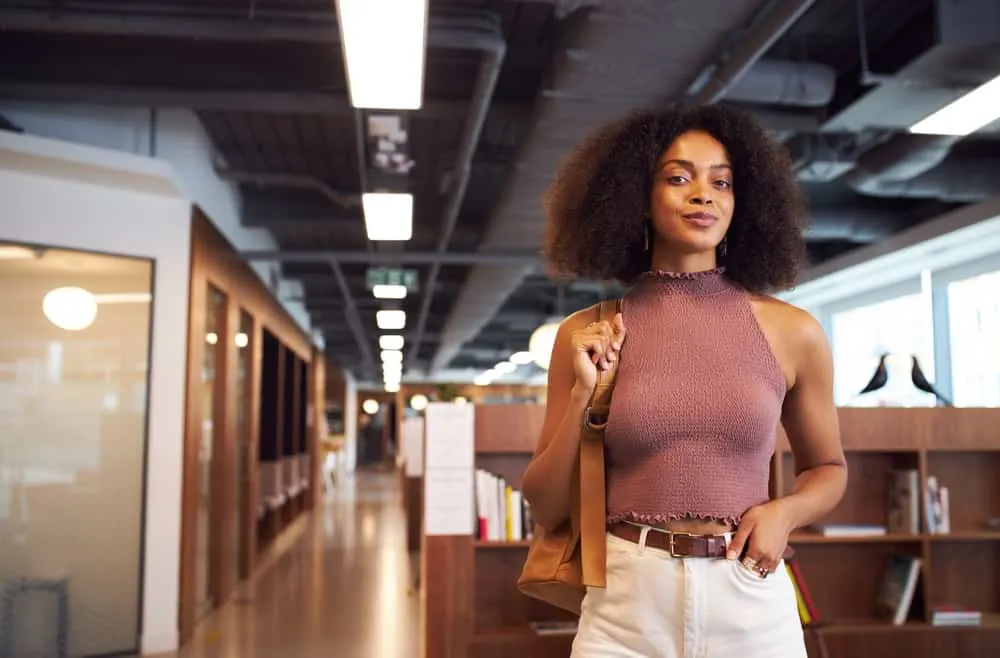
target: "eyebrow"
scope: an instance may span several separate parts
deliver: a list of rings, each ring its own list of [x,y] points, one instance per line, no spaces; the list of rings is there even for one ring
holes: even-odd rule
[[[659,164],[658,170],[661,170],[670,164],[676,164],[681,166],[690,170],[695,170],[696,168],[692,161],[680,159],[668,159]],[[731,171],[732,167],[728,164],[710,164],[710,169],[715,170],[719,170],[723,169]]]

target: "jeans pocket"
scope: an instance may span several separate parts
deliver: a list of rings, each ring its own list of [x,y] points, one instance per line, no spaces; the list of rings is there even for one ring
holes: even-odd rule
[[[775,571],[763,578],[756,572],[744,565],[741,560],[729,560],[734,577],[738,581],[743,584],[752,587],[767,590],[775,588],[785,569],[784,562],[780,560]]]

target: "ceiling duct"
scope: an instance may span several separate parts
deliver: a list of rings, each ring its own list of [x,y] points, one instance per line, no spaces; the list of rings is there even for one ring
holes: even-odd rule
[[[808,220],[804,233],[806,239],[811,242],[826,241],[849,241],[855,243],[869,243],[877,241],[909,225],[914,218],[906,216],[898,212],[885,212],[866,209],[844,208],[809,209]]]
[[[810,0],[762,2],[758,0],[734,1],[727,11],[706,13],[701,5],[685,1],[634,0],[627,2],[607,2],[598,9],[573,15],[564,48],[556,53],[550,93],[544,93],[537,104],[537,117],[480,249],[505,251],[540,248],[544,230],[540,199],[563,158],[576,143],[599,124],[632,109],[684,96],[690,85],[690,72],[700,70],[715,56],[730,34],[758,18],[740,42],[756,46],[736,51],[704,85],[728,91],[757,60],[790,21],[774,19],[797,16],[812,4]],[[444,369],[465,343],[476,336],[534,267],[529,265],[482,265],[472,269],[453,306],[442,333],[442,340],[431,362],[431,370]]]
[[[862,60],[861,85],[873,87],[830,119],[823,127],[824,131],[850,133],[871,130],[908,130],[912,125],[994,77],[1000,68],[1000,51],[997,47],[997,36],[1000,32],[1000,15],[996,2],[979,0],[935,0],[931,12],[910,16],[894,39],[893,46],[875,54],[869,69],[869,57],[864,39],[860,39]]]
[[[762,105],[779,105],[818,108],[827,106],[831,101],[836,88],[836,72],[833,68],[823,64],[811,62],[799,62],[780,60],[761,60],[752,66],[743,77],[733,84],[725,94],[722,100],[726,101]]]

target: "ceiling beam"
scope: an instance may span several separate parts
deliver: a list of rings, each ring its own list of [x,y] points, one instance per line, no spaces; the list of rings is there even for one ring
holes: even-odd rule
[[[74,103],[120,106],[153,106],[165,108],[185,108],[198,111],[241,112],[259,112],[276,114],[321,115],[337,118],[354,119],[354,110],[346,95],[294,90],[278,91],[256,90],[219,90],[137,85],[129,86],[51,82],[18,82],[2,81],[0,85],[0,98],[37,102]],[[454,119],[468,111],[468,102],[459,100],[442,100],[426,99],[420,109],[409,113],[416,119]],[[530,116],[530,106],[518,104],[502,104],[491,107],[490,116],[513,120],[523,120]]]
[[[538,252],[468,252],[464,253],[448,252],[377,252],[355,251],[305,250],[269,250],[267,251],[245,251],[241,253],[243,258],[250,261],[274,261],[298,263],[325,262],[348,264],[395,265],[414,264],[438,264],[443,265],[538,264],[542,261]]]
[[[0,30],[60,34],[84,34],[98,36],[128,36],[224,42],[250,42],[337,43],[339,39],[335,13],[331,11],[303,13],[294,15],[284,14],[282,19],[262,17],[249,18],[245,12],[238,15],[183,15],[183,8],[173,14],[145,12],[139,7],[122,2],[119,7],[106,11],[75,10],[63,7],[43,9],[8,8],[0,12]]]

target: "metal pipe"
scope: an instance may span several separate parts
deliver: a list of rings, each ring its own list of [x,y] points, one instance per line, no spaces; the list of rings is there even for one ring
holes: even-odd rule
[[[468,252],[462,253],[438,251],[426,252],[377,252],[355,251],[303,250],[286,251],[282,250],[270,250],[256,251],[252,250],[241,252],[241,257],[248,261],[277,261],[292,263],[335,262],[341,264],[385,264],[400,265],[404,264],[447,265],[497,265],[501,264],[534,265],[540,263],[540,255],[536,252]]]
[[[370,374],[374,367],[374,363],[368,342],[368,338],[363,326],[352,294],[342,271],[338,263],[332,261],[330,264],[344,300],[344,316],[353,334],[364,363]]]
[[[793,24],[814,4],[815,0],[774,0],[756,24],[751,27],[747,36],[740,41],[730,54],[712,74],[708,80],[690,97],[690,102],[700,105],[712,104],[723,98],[727,93],[740,79]]]
[[[335,190],[322,181],[311,176],[306,175],[269,172],[257,172],[237,171],[221,168],[216,168],[216,174],[222,179],[230,182],[252,184],[264,186],[310,189],[315,190],[343,208],[352,208],[360,205],[360,195],[350,192]]]
[[[455,167],[456,181],[445,207],[442,229],[437,246],[437,254],[446,253],[460,212],[470,177],[472,164],[506,52],[506,44],[501,34],[499,18],[493,17],[493,28],[478,34],[451,30],[437,30],[428,34],[428,45],[456,48],[460,47],[476,49],[482,51],[482,57],[465,128],[459,147]],[[442,262],[436,259],[432,264],[425,283],[413,341],[408,352],[408,364],[411,368],[419,353]]]

